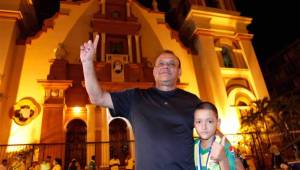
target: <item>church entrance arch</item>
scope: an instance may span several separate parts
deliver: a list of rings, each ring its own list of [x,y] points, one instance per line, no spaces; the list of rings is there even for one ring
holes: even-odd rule
[[[118,157],[122,166],[123,164],[124,166],[126,157],[129,153],[129,131],[127,125],[125,121],[119,118],[116,118],[111,121],[109,125],[110,145],[110,160],[113,156],[114,155]]]
[[[86,163],[86,156],[87,150],[86,146],[87,132],[87,128],[86,124],[83,120],[77,119],[73,119],[75,120],[70,121],[67,126],[66,139],[65,158],[65,169],[67,170],[69,163],[75,158],[79,163],[81,167],[81,169],[85,167]]]

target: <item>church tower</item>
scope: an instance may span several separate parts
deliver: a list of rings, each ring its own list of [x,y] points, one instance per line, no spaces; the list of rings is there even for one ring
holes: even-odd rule
[[[191,48],[193,61],[195,68],[196,77],[201,98],[205,100],[212,101],[218,108],[221,114],[222,119],[226,122],[234,122],[234,126],[239,124],[239,118],[245,108],[244,106],[249,106],[250,102],[265,97],[269,96],[251,41],[253,35],[248,33],[247,27],[253,19],[240,16],[239,12],[236,11],[232,0],[194,0],[189,5],[189,10],[180,28],[179,32],[180,36],[184,43]],[[228,133],[236,133],[238,128],[227,129],[223,122],[222,130]]]

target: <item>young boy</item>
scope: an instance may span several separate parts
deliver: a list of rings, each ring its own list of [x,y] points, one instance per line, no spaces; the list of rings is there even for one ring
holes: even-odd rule
[[[221,139],[220,135],[216,135],[217,128],[219,128],[220,124],[220,120],[218,117],[218,112],[216,108],[212,103],[207,102],[201,102],[196,108],[194,114],[194,126],[199,136],[195,141],[194,154],[196,170],[235,170],[235,160],[234,153],[231,149],[230,145],[226,140],[225,136]]]

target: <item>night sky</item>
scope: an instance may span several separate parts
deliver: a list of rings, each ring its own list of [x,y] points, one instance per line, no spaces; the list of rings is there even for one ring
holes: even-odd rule
[[[261,66],[263,67],[266,60],[270,57],[281,51],[289,44],[295,40],[300,37],[300,7],[297,3],[298,0],[271,1],[257,0],[234,0],[237,10],[241,12],[241,15],[253,18],[252,23],[247,27],[250,33],[254,34],[254,37],[252,41],[254,48]],[[170,0],[157,0],[159,10],[166,12],[170,9]],[[141,3],[146,7],[151,8],[152,4],[152,0],[137,0]]]
[[[236,6],[239,11],[241,11],[241,16],[248,16],[254,19],[248,27],[250,33],[254,34],[253,43],[254,48],[261,65],[264,66],[265,60],[281,51],[298,38],[300,37],[300,10],[299,5],[296,4],[296,0],[274,1],[266,1],[270,4],[265,4],[264,0],[235,0]]]

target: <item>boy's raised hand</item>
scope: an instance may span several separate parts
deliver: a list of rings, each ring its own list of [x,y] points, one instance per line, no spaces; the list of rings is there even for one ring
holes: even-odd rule
[[[84,43],[84,44],[80,46],[80,58],[82,63],[88,62],[92,62],[94,58],[94,56],[96,52],[97,47],[99,39],[99,35],[97,34],[94,40],[94,41],[93,43],[90,39],[89,41]]]
[[[218,162],[222,161],[227,160],[225,152],[225,148],[224,150],[225,146],[226,140],[225,136],[223,136],[221,142],[222,143],[219,143],[215,141],[212,146],[211,151],[211,159],[217,162]]]

